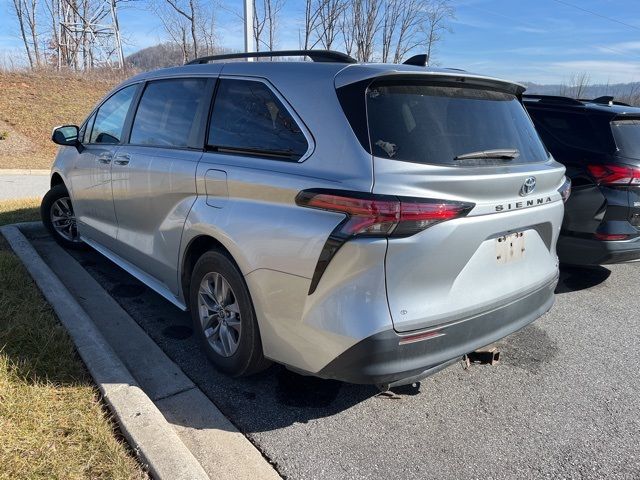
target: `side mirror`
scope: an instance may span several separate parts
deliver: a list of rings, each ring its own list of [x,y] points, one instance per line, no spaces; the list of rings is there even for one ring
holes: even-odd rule
[[[74,125],[64,125],[55,128],[52,133],[52,141],[58,145],[69,146],[75,146],[79,144],[78,140],[79,130],[78,126]]]

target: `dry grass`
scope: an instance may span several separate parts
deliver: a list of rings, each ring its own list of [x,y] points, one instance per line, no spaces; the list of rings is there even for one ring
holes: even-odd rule
[[[0,130],[7,133],[7,138],[0,141],[0,168],[50,168],[56,149],[50,138],[52,128],[63,123],[80,123],[103,95],[122,79],[113,75],[97,75],[61,74],[53,72],[42,71],[33,73],[0,73]]]
[[[16,199],[0,201],[0,225],[29,221],[35,221],[40,220],[39,207],[40,209],[41,198],[35,198],[21,199]]]
[[[10,251],[4,239],[0,236],[0,479],[138,479],[147,477],[123,443],[115,434],[114,426],[99,399],[97,392],[75,350],[74,345],[20,262]],[[37,200],[4,202],[0,203],[0,223],[37,218]]]

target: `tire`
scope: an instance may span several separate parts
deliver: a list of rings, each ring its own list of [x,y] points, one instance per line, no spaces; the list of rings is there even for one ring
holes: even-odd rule
[[[206,355],[218,370],[226,374],[237,377],[251,375],[267,368],[272,363],[264,358],[259,329],[250,295],[243,277],[234,262],[225,254],[216,250],[211,250],[200,257],[194,268],[191,279],[189,295],[189,301],[194,331]]]
[[[58,244],[67,249],[83,249],[87,246],[81,241],[78,233],[76,221],[70,196],[66,188],[63,184],[59,184],[52,187],[45,195],[42,201],[40,211],[43,224]]]

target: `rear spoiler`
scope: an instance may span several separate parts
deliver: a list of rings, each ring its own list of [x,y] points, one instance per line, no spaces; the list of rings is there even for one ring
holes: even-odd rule
[[[396,80],[400,81],[404,78],[414,80],[418,78],[434,82],[457,83],[484,88],[489,88],[520,96],[527,89],[524,85],[506,80],[471,73],[453,69],[441,69],[429,68],[407,65],[375,64],[352,64],[339,71],[335,78],[335,85],[336,89],[355,84],[368,84],[377,80]]]

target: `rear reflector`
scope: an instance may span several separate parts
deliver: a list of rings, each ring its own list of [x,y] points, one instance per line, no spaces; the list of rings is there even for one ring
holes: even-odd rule
[[[402,336],[399,341],[399,345],[403,345],[425,340],[438,337],[445,335],[445,333],[440,330],[431,331],[418,334]]]
[[[631,236],[627,234],[611,234],[599,233],[595,233],[594,236],[595,239],[605,241],[614,241],[627,240]]]
[[[620,165],[588,165],[587,168],[597,184],[618,186],[619,185],[640,185],[640,168]]]

